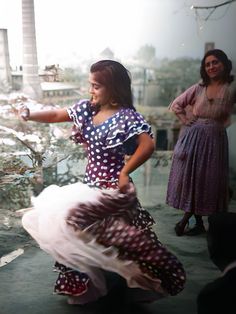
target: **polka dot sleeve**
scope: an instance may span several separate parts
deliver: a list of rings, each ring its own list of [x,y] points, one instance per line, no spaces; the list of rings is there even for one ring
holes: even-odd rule
[[[82,100],[81,100],[77,103],[67,109],[67,111],[71,120],[72,120],[77,127],[81,130],[85,121],[88,119],[89,115],[91,115],[91,105],[89,100],[84,99]]]
[[[117,117],[116,115],[116,120],[110,130],[107,136],[106,143],[106,147],[115,147],[120,145],[124,145],[125,149],[126,149],[128,154],[132,154],[136,147],[136,140],[137,136],[143,133],[147,133],[151,137],[153,137],[151,127],[144,118],[141,114],[131,109],[122,109]]]
[[[70,118],[74,123],[74,125],[72,128],[72,133],[71,138],[74,142],[79,143],[83,143],[85,142],[83,138],[82,133],[83,127],[89,117],[92,114],[91,109],[91,105],[89,100],[84,99],[82,100],[81,100],[77,103],[67,109],[68,114]]]

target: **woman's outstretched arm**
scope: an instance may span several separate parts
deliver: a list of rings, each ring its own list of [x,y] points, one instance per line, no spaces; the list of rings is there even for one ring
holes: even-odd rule
[[[51,123],[64,122],[71,121],[67,112],[66,108],[55,109],[49,110],[31,111],[26,107],[24,107],[19,110],[19,114],[22,119],[26,121],[31,120],[29,121],[34,121],[44,123]]]

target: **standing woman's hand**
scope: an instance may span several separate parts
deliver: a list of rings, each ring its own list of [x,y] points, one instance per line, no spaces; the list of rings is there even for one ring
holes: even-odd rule
[[[122,193],[126,193],[127,189],[128,191],[130,180],[129,175],[124,172],[121,171],[120,175],[119,176],[119,184],[118,182],[119,189]]]
[[[191,119],[187,120],[186,121],[185,125],[188,126],[190,126],[194,124],[198,119],[198,117],[197,116],[193,116]]]

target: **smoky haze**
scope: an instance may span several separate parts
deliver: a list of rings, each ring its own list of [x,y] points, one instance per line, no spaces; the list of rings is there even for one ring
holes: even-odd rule
[[[62,66],[72,65],[77,63],[84,58],[98,57],[100,52],[109,47],[114,53],[115,57],[120,59],[129,58],[135,55],[141,46],[150,45],[156,47],[156,58],[175,58],[184,57],[201,58],[204,52],[204,46],[206,42],[214,42],[216,47],[224,50],[236,64],[236,47],[235,42],[236,20],[236,1],[216,9],[207,21],[203,21],[209,14],[211,10],[191,10],[190,6],[207,6],[216,5],[224,1],[217,0],[197,0],[103,0],[34,0],[38,56],[39,65],[43,66],[52,63],[58,63]],[[22,36],[21,13],[21,0],[0,0],[0,28],[8,28],[8,33],[10,60],[12,66],[22,64]]]

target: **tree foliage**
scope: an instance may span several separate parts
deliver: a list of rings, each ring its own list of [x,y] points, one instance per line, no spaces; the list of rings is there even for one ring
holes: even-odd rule
[[[145,45],[140,47],[136,55],[136,58],[140,60],[140,61],[144,61],[148,63],[150,62],[150,60],[154,59],[156,55],[156,50],[154,46],[145,44],[147,45]]]
[[[30,196],[34,194],[38,194],[44,187],[50,184],[57,184],[62,185],[79,180],[78,174],[71,165],[71,163],[75,164],[85,157],[82,147],[72,143],[70,139],[69,140],[71,124],[56,124],[50,125],[31,122],[26,123],[19,120],[14,115],[9,113],[9,118],[0,118],[0,130],[2,141],[0,148],[0,183],[1,191],[0,196],[1,208],[11,208],[18,209],[23,207],[27,207],[30,203]],[[58,167],[64,162],[62,171],[58,171]]]
[[[161,66],[156,72],[156,77],[158,88],[158,93],[157,95],[158,103],[160,103],[164,106],[166,106],[178,95],[186,89],[195,83],[199,81],[200,77],[199,71],[200,67],[200,59],[184,58],[180,58],[173,60],[163,60]]]

